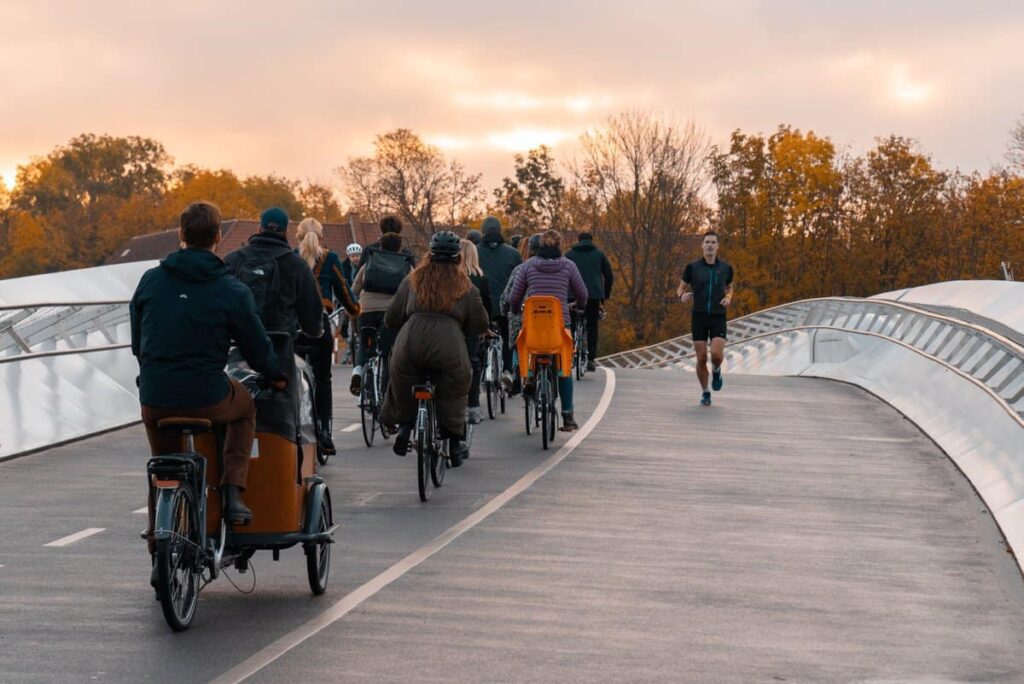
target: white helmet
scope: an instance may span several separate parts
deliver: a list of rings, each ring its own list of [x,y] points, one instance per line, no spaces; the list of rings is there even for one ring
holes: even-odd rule
[[[361,246],[356,243],[352,243],[346,248],[346,252],[348,256],[353,256],[361,254],[363,250]]]

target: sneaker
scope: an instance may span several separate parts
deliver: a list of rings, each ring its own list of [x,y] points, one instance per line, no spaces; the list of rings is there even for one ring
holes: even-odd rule
[[[715,391],[720,391],[722,388],[724,383],[723,381],[722,372],[720,368],[716,369],[713,369],[712,378],[712,389]]]
[[[702,397],[699,403],[704,406],[709,406],[712,404],[711,393],[710,391],[705,391],[702,393]]]
[[[358,367],[353,370],[350,385],[350,391],[353,396],[359,396],[361,390],[362,380],[361,376],[362,368]]]
[[[508,394],[512,393],[515,383],[514,379],[512,375],[509,371],[503,371],[501,378],[501,383],[506,393]]]
[[[563,424],[559,430],[563,432],[570,432],[578,430],[580,428],[574,419],[574,414],[570,411],[568,412],[562,411],[562,420]]]
[[[588,361],[587,365],[586,363],[586,368],[587,372],[596,372],[597,368],[595,362],[591,361]]]
[[[448,452],[449,466],[453,468],[457,468],[462,466],[465,454],[468,454],[469,448],[466,442],[456,438],[450,438]]]
[[[475,425],[482,423],[482,412],[480,406],[474,406],[472,407],[467,407],[467,423]]]

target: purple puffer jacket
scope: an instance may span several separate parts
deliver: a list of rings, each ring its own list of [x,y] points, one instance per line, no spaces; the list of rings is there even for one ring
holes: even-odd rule
[[[541,255],[533,257],[523,263],[516,276],[509,301],[512,311],[520,311],[524,301],[528,296],[545,295],[554,296],[560,300],[563,314],[564,324],[569,327],[571,318],[568,302],[570,298],[574,298],[578,308],[585,308],[588,296],[587,288],[577,267],[573,262],[553,250],[547,253],[547,248],[541,250]]]

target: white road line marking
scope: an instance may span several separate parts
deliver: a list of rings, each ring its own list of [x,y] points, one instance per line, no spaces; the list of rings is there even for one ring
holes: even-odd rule
[[[146,514],[148,511],[148,506],[145,506],[140,508],[133,511],[131,512],[134,514]]]
[[[354,423],[342,429],[341,428],[341,432],[353,432],[361,428],[361,424],[358,423]]]
[[[434,555],[460,536],[480,523],[528,488],[573,452],[601,421],[611,402],[615,387],[615,375],[610,369],[602,368],[606,375],[606,384],[598,406],[586,422],[561,449],[480,508],[434,539],[342,598],[324,612],[278,639],[215,679],[211,684],[235,684],[248,678],[343,617],[390,584]]]
[[[89,528],[45,544],[46,547],[62,547],[67,546],[81,540],[99,533],[105,531],[106,528]]]

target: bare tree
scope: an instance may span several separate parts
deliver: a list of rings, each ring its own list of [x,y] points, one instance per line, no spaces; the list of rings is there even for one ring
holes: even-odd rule
[[[706,218],[706,204],[703,198],[708,184],[706,162],[710,147],[707,135],[692,122],[676,123],[644,111],[631,111],[609,118],[603,127],[582,137],[582,154],[573,164],[574,192],[578,202],[589,208],[589,223],[617,263],[617,282],[621,282],[626,299],[622,314],[637,344],[658,338],[670,305],[674,302],[673,289],[678,279],[684,257],[681,236],[698,231]]]
[[[1014,127],[1010,132],[1010,142],[1005,156],[1008,163],[1018,171],[1024,172],[1024,116],[1016,122]]]
[[[501,186],[493,191],[500,209],[511,221],[516,230],[527,233],[531,233],[550,228],[561,229],[563,225],[563,206],[565,202],[565,183],[556,170],[550,148],[544,145],[528,151],[527,155],[518,154],[514,156],[515,170],[514,177],[504,177]]]
[[[448,165],[445,198],[447,210],[446,218],[449,225],[453,226],[471,221],[480,212],[480,208],[486,198],[486,194],[482,186],[482,174],[469,174],[461,163],[456,160],[451,160]]]
[[[349,204],[349,209],[374,222],[378,221],[389,210],[379,189],[376,160],[370,157],[350,157],[346,165],[336,169],[341,181],[345,198]]]

